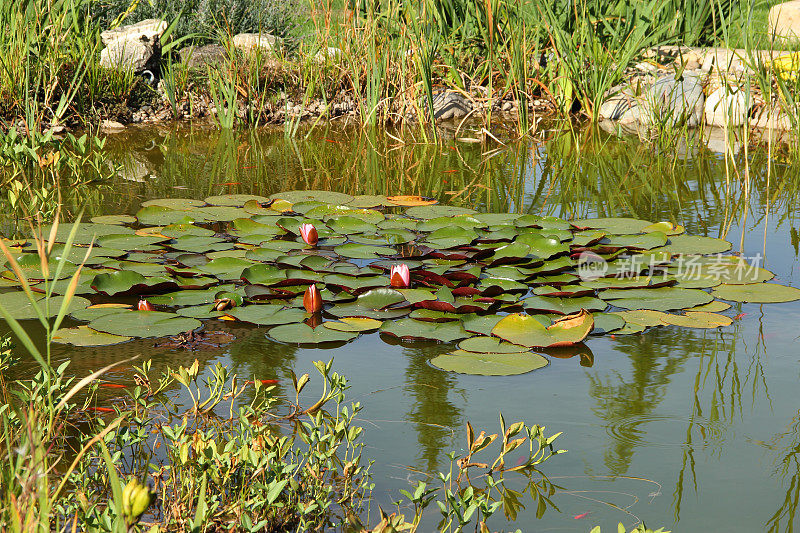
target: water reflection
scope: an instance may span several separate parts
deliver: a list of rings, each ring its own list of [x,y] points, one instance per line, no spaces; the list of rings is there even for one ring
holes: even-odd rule
[[[641,497],[635,512],[653,525],[683,530],[793,531],[800,492],[800,413],[795,411],[797,366],[794,325],[800,318],[800,306],[780,303],[772,312],[744,303],[726,314],[739,317],[734,326],[715,332],[662,327],[646,334],[589,340],[578,350],[548,352],[552,365],[517,379],[467,378],[435,369],[428,359],[452,347],[410,343],[397,346],[362,340],[334,350],[310,350],[267,340],[264,329],[216,323],[212,327],[235,334],[238,340],[225,348],[200,352],[153,350],[152,341],[139,341],[108,349],[56,349],[56,360],[71,358],[75,374],[83,375],[129,353],[152,355],[155,373],[198,359],[204,367],[221,361],[243,378],[279,379],[278,394],[293,394],[287,388],[291,369],[310,368],[310,359],[329,359],[334,353],[354,385],[353,396],[391,422],[381,425],[377,459],[429,471],[442,469],[445,451],[459,449],[465,421],[493,431],[498,411],[535,424],[546,418],[548,429],[574,439],[569,453],[546,465],[548,473],[564,473],[573,492],[595,486],[585,476],[629,480],[646,475],[663,484],[667,498]],[[280,130],[257,130],[226,132],[195,128],[130,130],[110,140],[116,162],[124,166],[116,183],[87,197],[82,206],[91,214],[136,211],[143,200],[161,197],[203,197],[228,192],[266,195],[290,189],[325,189],[357,194],[418,194],[483,210],[539,213],[565,217],[626,216],[678,222],[693,234],[728,237],[743,254],[764,253],[780,282],[794,285],[800,252],[798,163],[775,146],[770,157],[764,150],[740,150],[727,158],[702,148],[678,156],[632,139],[617,140],[603,134],[569,129],[544,130],[535,140],[469,145],[449,139],[438,145],[418,143],[413,133],[327,127],[288,140]],[[577,529],[571,516],[545,516],[542,527]],[[743,515],[736,488],[744,484],[757,512]],[[591,521],[615,527],[620,515],[596,512]],[[386,503],[398,494],[386,475],[380,481]],[[769,468],[752,460],[753,446],[771,462]],[[414,431],[406,435],[394,422],[402,422]]]

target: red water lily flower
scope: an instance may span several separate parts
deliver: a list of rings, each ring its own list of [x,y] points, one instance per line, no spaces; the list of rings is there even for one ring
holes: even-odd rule
[[[299,230],[301,234],[303,241],[309,245],[313,246],[317,244],[318,240],[318,234],[314,224],[305,223],[300,225]]]
[[[410,273],[409,268],[406,264],[402,263],[401,264],[392,266],[390,272],[390,286],[396,288],[408,288],[410,285]]]
[[[140,299],[138,303],[137,308],[139,311],[153,311],[154,309],[151,303],[149,302],[145,299]]]
[[[303,299],[303,305],[308,313],[315,313],[321,311],[323,307],[323,302],[320,293],[315,284],[311,284],[305,292]]]

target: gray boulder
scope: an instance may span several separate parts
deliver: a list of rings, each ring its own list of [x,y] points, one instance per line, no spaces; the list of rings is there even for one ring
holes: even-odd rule
[[[460,93],[452,91],[443,91],[433,96],[433,112],[435,120],[446,120],[464,117],[472,110],[472,105],[470,101]]]
[[[148,19],[137,23],[101,32],[101,38],[105,46],[100,55],[100,65],[106,68],[113,68],[132,71],[140,73],[146,70],[153,70],[157,69],[161,54],[161,38],[167,27],[167,22],[155,19]]]
[[[181,60],[186,63],[189,68],[197,68],[204,69],[209,66],[218,66],[224,64],[228,57],[227,51],[223,46],[216,44],[211,44],[198,47],[190,46],[183,48],[180,52]]]
[[[233,46],[246,55],[251,54],[257,51],[268,52],[278,47],[280,40],[276,37],[270,34],[262,33],[241,33],[234,36],[232,40]]]
[[[679,80],[672,74],[659,78],[645,94],[643,103],[648,110],[647,117],[650,123],[661,123],[694,127],[700,125],[703,118],[705,98],[700,76],[684,72],[683,76]]]

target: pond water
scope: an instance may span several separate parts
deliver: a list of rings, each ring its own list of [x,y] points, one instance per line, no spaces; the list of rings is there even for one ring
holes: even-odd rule
[[[562,512],[549,510],[537,521],[534,508],[523,512],[513,527],[528,531],[588,531],[594,523],[614,532],[617,523],[634,524],[639,517],[651,526],[683,531],[792,531],[800,493],[800,409],[797,393],[800,365],[797,344],[800,302],[773,304],[736,304],[723,314],[736,318],[731,326],[707,331],[661,326],[640,334],[590,338],[581,353],[569,352],[536,372],[510,377],[469,376],[445,372],[428,363],[432,357],[453,350],[453,345],[424,342],[390,343],[377,334],[363,336],[337,349],[309,349],[271,341],[259,327],[220,325],[237,339],[223,349],[195,353],[153,347],[153,341],[137,341],[108,348],[55,348],[57,359],[72,358],[72,371],[80,375],[132,353],[154,358],[153,371],[199,359],[206,371],[219,361],[241,375],[280,380],[279,394],[290,394],[290,370],[313,373],[312,361],[335,358],[334,369],[350,378],[349,399],[362,402],[368,457],[374,458],[375,500],[387,509],[418,471],[430,472],[447,468],[447,451],[463,451],[467,420],[476,428],[496,432],[500,411],[509,420],[546,425],[548,434],[563,432],[556,443],[569,452],[551,459],[542,469],[561,488],[553,499]],[[744,257],[759,258],[781,284],[798,286],[797,171],[775,151],[770,168],[766,149],[739,153],[727,165],[722,155],[708,150],[658,150],[635,139],[624,140],[561,128],[541,132],[534,141],[481,144],[446,138],[439,146],[416,142],[414,132],[374,132],[357,129],[319,129],[292,139],[275,130],[223,134],[208,128],[132,130],[108,140],[115,158],[124,168],[113,184],[92,195],[84,205],[89,215],[136,212],[144,200],[168,197],[201,198],[224,193],[270,194],[294,189],[323,189],[355,194],[419,194],[481,211],[527,213],[567,218],[628,216],[683,225],[689,234],[727,238]],[[123,369],[112,378],[124,384],[129,377]]]

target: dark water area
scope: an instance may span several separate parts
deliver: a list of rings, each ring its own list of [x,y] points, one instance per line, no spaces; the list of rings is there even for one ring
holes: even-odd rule
[[[593,524],[614,532],[618,521],[630,525],[642,519],[650,526],[682,531],[793,531],[800,492],[800,350],[800,302],[776,304],[736,304],[723,314],[736,317],[732,326],[709,331],[663,326],[635,335],[608,335],[587,340],[588,351],[551,358],[546,368],[512,377],[469,376],[445,372],[428,364],[432,357],[452,350],[454,345],[417,342],[389,343],[377,334],[365,335],[337,349],[311,349],[273,342],[261,328],[225,323],[213,328],[232,332],[238,340],[222,349],[195,353],[154,347],[151,339],[105,348],[53,348],[56,360],[72,359],[71,371],[80,376],[129,354],[152,356],[154,372],[198,359],[206,372],[218,362],[242,376],[280,380],[279,393],[292,397],[290,371],[313,373],[312,361],[335,359],[334,369],[349,378],[348,398],[365,406],[359,418],[366,430],[364,456],[374,458],[375,501],[387,508],[419,473],[447,469],[447,451],[463,452],[466,422],[492,433],[498,430],[498,416],[547,426],[547,433],[563,432],[556,443],[569,452],[551,459],[541,468],[560,489],[553,499],[561,512],[550,509],[538,520],[531,504],[510,528],[526,531],[588,531]],[[730,161],[709,149],[660,151],[635,139],[620,140],[598,134],[558,129],[544,131],[534,140],[475,143],[451,138],[433,146],[412,132],[379,132],[357,129],[321,129],[289,139],[279,130],[221,133],[213,129],[131,130],[107,141],[121,170],[116,180],[83,203],[88,215],[135,213],[144,200],[169,197],[200,198],[223,193],[271,194],[293,189],[322,189],[357,194],[419,194],[481,211],[544,214],[565,218],[623,216],[682,224],[690,234],[725,238],[733,243],[733,251],[773,271],[779,284],[798,286],[798,169],[767,148],[737,153]],[[126,384],[131,377],[123,368],[111,379]]]

